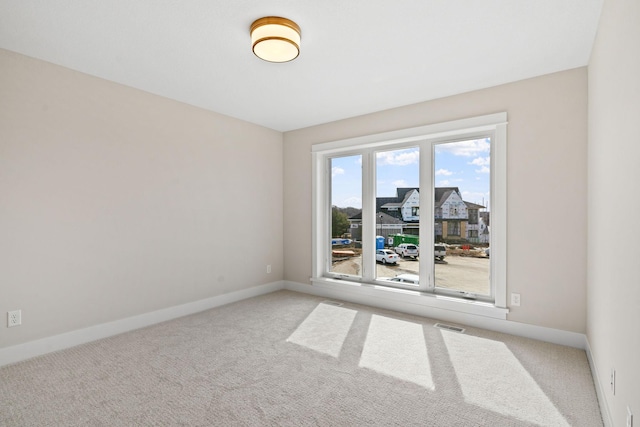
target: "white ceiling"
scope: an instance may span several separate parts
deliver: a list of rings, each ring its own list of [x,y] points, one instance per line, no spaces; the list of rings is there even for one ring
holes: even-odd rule
[[[181,0],[0,0],[0,47],[132,87],[282,131],[286,131],[587,65],[594,39],[603,0]],[[249,27],[255,19],[270,15],[283,16],[298,22],[302,31],[301,55],[294,62],[280,64],[268,63],[257,59],[251,51]]]

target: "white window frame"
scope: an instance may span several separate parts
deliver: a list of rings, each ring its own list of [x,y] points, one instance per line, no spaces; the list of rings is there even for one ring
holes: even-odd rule
[[[340,287],[350,285],[349,292],[371,293],[371,289],[394,291],[399,289],[382,287],[375,281],[375,242],[363,239],[362,277],[345,276],[329,273],[330,251],[328,237],[330,228],[330,172],[329,163],[331,158],[359,154],[363,155],[363,178],[362,189],[363,207],[362,230],[363,236],[375,235],[375,180],[367,177],[375,177],[375,151],[428,144],[432,146],[438,143],[486,136],[491,134],[491,216],[492,230],[490,239],[491,253],[490,261],[492,302],[472,301],[462,298],[433,294],[433,273],[420,270],[420,289],[409,292],[404,290],[402,298],[409,298],[410,302],[446,309],[504,319],[508,313],[507,304],[506,261],[507,249],[507,206],[506,202],[507,186],[507,113],[498,113],[488,115],[389,132],[312,145],[312,172],[313,178],[312,201],[312,283],[316,286]],[[421,206],[428,206],[433,211],[433,177],[421,172],[419,188],[431,188],[432,191],[420,191]],[[433,150],[426,150],[421,150],[421,170],[433,170]],[[421,227],[420,241],[433,241],[433,227]],[[433,259],[433,248],[428,245],[425,255]],[[369,258],[364,254],[374,254]]]

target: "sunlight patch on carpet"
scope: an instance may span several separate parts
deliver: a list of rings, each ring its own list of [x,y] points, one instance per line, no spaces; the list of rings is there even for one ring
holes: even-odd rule
[[[344,342],[356,315],[357,311],[341,307],[321,303],[317,306],[288,338],[286,342],[291,342],[334,357],[338,357],[342,348]]]
[[[443,330],[441,332],[466,402],[515,418],[540,425],[570,426],[531,376],[504,343],[468,335],[463,335]]]
[[[434,388],[423,328],[420,324],[399,320],[373,314],[370,324],[359,365],[361,367],[371,369],[383,374],[414,383],[431,390]]]

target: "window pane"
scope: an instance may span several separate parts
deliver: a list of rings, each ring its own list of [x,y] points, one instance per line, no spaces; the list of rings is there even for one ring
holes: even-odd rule
[[[420,217],[419,194],[419,147],[381,152],[376,153],[376,265],[376,278],[380,280],[388,280],[402,287],[417,286],[419,278],[419,225]]]
[[[435,185],[434,216],[434,233],[436,262],[434,275],[436,289],[459,292],[470,293],[481,296],[491,295],[488,254],[490,223],[490,138],[439,144],[434,147],[434,181]]]
[[[331,159],[331,232],[330,239],[331,261],[330,272],[361,277],[362,273],[362,168],[362,155],[349,156]]]

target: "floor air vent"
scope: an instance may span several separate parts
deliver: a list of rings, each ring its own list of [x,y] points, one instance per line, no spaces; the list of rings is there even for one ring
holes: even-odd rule
[[[342,305],[343,307],[343,303],[338,302],[336,301],[326,300],[321,302],[324,304],[341,307]]]
[[[436,323],[434,326],[441,329],[448,330],[453,332],[462,333],[466,330],[465,329],[460,327],[444,324],[440,323]]]

